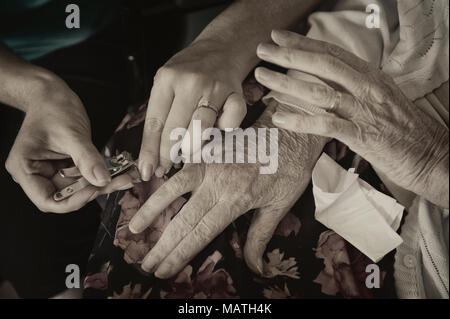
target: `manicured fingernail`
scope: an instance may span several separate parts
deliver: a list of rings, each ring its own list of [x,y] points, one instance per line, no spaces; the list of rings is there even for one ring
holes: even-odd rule
[[[166,171],[167,170],[162,167],[158,167],[155,172],[155,176],[159,178],[161,178],[165,175]]]
[[[257,51],[258,56],[262,57],[263,56],[267,57],[272,55],[274,51],[275,46],[270,44],[262,43],[258,46]]]
[[[149,164],[142,164],[142,167],[140,168],[140,172],[142,180],[148,182],[146,181],[150,181],[151,177],[153,174],[153,165]]]
[[[100,186],[104,186],[110,182],[111,181],[111,177],[110,175],[104,166],[99,164],[100,165],[96,165],[93,169],[93,173]]]
[[[126,190],[130,189],[134,187],[134,184],[133,183],[129,183],[127,184],[126,184],[120,187],[118,190]]]
[[[272,116],[272,120],[274,124],[278,125],[282,125],[286,123],[286,114],[278,112],[277,112]]]
[[[89,199],[88,202],[90,202],[96,199],[99,195],[99,191],[97,191],[93,193]]]
[[[134,234],[138,234],[142,232],[142,226],[145,222],[139,215],[135,215],[131,220],[129,224],[129,230]]]

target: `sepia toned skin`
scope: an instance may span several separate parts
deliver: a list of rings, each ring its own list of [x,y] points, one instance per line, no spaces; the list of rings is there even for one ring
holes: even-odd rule
[[[5,47],[0,44],[0,101],[25,112],[25,118],[5,164],[7,170],[15,181],[20,184],[23,190],[34,204],[43,212],[65,213],[77,210],[84,206],[101,194],[111,193],[117,190],[131,187],[132,177],[127,175],[112,181],[108,172],[102,156],[92,143],[90,122],[81,101],[75,93],[68,87],[64,81],[49,71],[35,66],[17,57]],[[65,201],[55,202],[52,197],[56,190],[52,178],[63,165],[62,160],[71,159],[79,169],[81,173],[92,185],[87,187]]]
[[[298,132],[335,138],[348,145],[355,153],[359,154],[398,185],[425,198],[438,206],[445,208],[449,208],[449,185],[448,181],[449,153],[449,137],[448,130],[417,107],[405,96],[389,76],[352,54],[336,46],[323,42],[310,39],[289,31],[274,31],[271,36],[275,44],[261,44],[256,52],[260,58],[288,69],[292,69],[315,75],[342,93],[337,96],[335,90],[321,85],[308,83],[261,67],[255,73],[257,80],[262,84],[273,90],[305,99],[309,102],[328,108],[329,114],[312,116],[301,114],[278,112],[273,116],[273,121],[278,127]]]
[[[171,168],[170,150],[177,141],[170,141],[170,133],[176,128],[188,128],[192,131],[193,120],[202,120],[203,129],[216,125],[222,129],[239,127],[246,114],[246,106],[242,93],[242,83],[249,73],[257,64],[259,60],[255,53],[257,45],[261,42],[269,40],[270,32],[273,28],[289,28],[307,15],[321,0],[239,0],[233,2],[230,6],[208,25],[193,43],[170,59],[156,74],[150,97],[139,158],[139,170],[144,181],[148,181],[155,172],[159,178]],[[197,108],[200,100],[207,100],[215,111],[207,108]]]
[[[260,163],[232,164],[197,164],[187,165],[157,190],[140,209],[130,222],[130,232],[140,233],[153,223],[160,213],[175,199],[189,192],[193,193],[190,199],[170,223],[157,243],[143,260],[142,269],[160,278],[169,278],[176,274],[230,224],[237,218],[251,210],[256,210],[250,226],[244,251],[244,256],[248,265],[254,272],[264,275],[264,270],[262,257],[267,245],[279,223],[302,194],[309,183],[312,170],[327,140],[326,138],[290,132],[286,130],[279,130],[279,168],[275,174],[260,175]],[[276,109],[291,110],[287,107],[273,102],[255,124],[255,128],[274,128],[270,118]]]
[[[210,24],[192,44],[169,60],[157,73],[151,93],[139,163],[139,169],[143,180],[148,181],[155,172],[160,177],[173,165],[168,154],[175,141],[170,141],[169,136],[172,128],[188,128],[193,119],[203,120],[204,127],[237,128],[246,114],[246,107],[242,94],[241,83],[259,60],[254,52],[259,42],[266,41],[272,28],[287,28],[306,16],[322,0],[239,0],[234,2]],[[61,79],[51,72],[33,65],[19,58],[0,42],[0,102],[26,112],[25,121],[6,164],[7,170],[21,186],[27,195],[41,211],[63,213],[77,210],[99,194],[127,186],[131,178],[119,177],[108,189],[98,189],[109,185],[110,181],[100,153],[93,146],[90,135],[91,129],[85,109],[78,97]],[[52,202],[50,194],[55,189],[47,177],[56,169],[51,162],[62,158],[72,158],[82,174],[93,186],[85,189],[69,199],[58,203]],[[217,112],[206,108],[196,109],[201,97],[208,99]]]
[[[400,185],[443,207],[448,207],[448,131],[415,107],[401,92],[389,77],[359,58],[339,48],[326,43],[305,38],[294,33],[274,31],[272,37],[277,46],[264,44],[258,47],[258,56],[262,59],[279,65],[285,68],[299,70],[316,75],[334,87],[343,90],[337,104],[334,89],[300,81],[285,75],[262,68],[257,69],[255,74],[259,82],[273,90],[299,97],[317,105],[322,105],[331,114],[312,116],[299,112],[295,113],[282,105],[272,102],[255,126],[268,128],[272,125],[268,117],[280,128],[279,169],[275,175],[258,175],[256,164],[230,165],[208,165],[202,164],[187,166],[151,197],[131,221],[130,229],[134,234],[143,231],[169,203],[182,194],[193,192],[191,199],[172,221],[156,245],[145,258],[142,265],[143,271],[154,272],[156,277],[169,278],[175,274],[234,220],[251,209],[258,209],[249,230],[245,250],[245,260],[252,270],[264,276],[262,255],[278,223],[303,192],[310,179],[312,169],[325,144],[330,137],[339,139],[365,158]],[[291,135],[283,129],[292,130]]]

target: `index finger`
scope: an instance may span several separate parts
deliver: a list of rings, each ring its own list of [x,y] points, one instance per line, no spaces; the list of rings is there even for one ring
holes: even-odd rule
[[[154,83],[148,105],[145,123],[139,159],[139,170],[144,181],[149,181],[157,167],[159,162],[161,136],[174,98],[173,90],[167,85],[163,85],[159,79]]]
[[[195,189],[200,181],[200,177],[196,168],[193,166],[187,169],[183,169],[172,177],[166,182],[154,193],[150,197],[131,220],[129,226],[130,231],[135,234],[140,233],[153,223],[157,216],[177,198]]]

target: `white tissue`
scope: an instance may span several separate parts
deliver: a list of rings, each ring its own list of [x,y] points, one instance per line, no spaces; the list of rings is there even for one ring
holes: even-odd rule
[[[313,190],[316,208],[315,216],[318,221],[334,231],[376,263],[388,253],[400,245],[404,241],[395,231],[399,228],[404,208],[391,197],[380,192],[359,178],[359,175],[354,173],[354,168],[347,171],[342,168],[332,159],[324,153],[320,158],[313,171]]]

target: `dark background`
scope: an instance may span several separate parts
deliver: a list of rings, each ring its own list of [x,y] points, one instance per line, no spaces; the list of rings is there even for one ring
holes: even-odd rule
[[[153,75],[171,56],[190,43],[209,21],[224,9],[229,1],[219,0],[159,0],[145,1],[124,1],[116,19],[105,29],[84,43],[57,51],[43,58],[33,62],[54,72],[64,79],[83,102],[91,120],[94,144],[101,149],[128,110],[138,106],[147,99],[151,88]],[[77,264],[84,270],[98,228],[100,208],[96,203],[92,203],[80,211],[66,215],[44,214],[38,211],[24,194],[19,185],[14,183],[3,167],[23,119],[23,113],[0,104],[0,198],[2,206],[0,210],[0,283],[4,278],[13,284],[20,297],[27,298],[48,298],[65,289],[65,267],[69,264]]]

